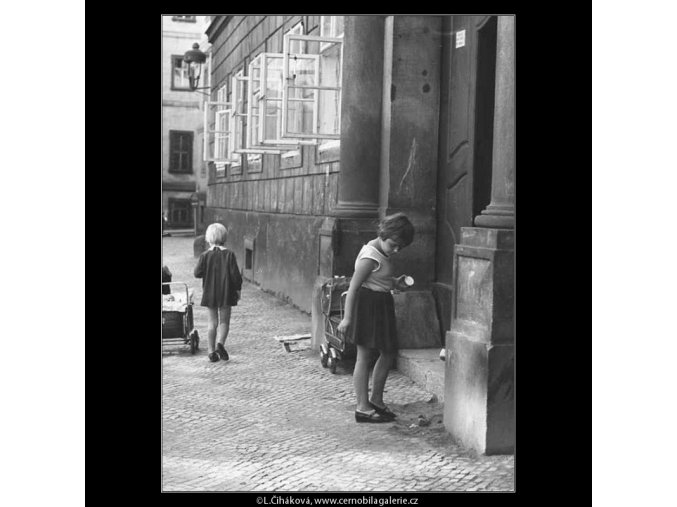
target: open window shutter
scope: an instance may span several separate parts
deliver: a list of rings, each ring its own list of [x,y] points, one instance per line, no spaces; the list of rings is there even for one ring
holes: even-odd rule
[[[288,34],[284,36],[283,67],[284,77],[283,96],[283,127],[282,138],[316,139],[340,139],[340,117],[343,38]],[[296,40],[307,45],[304,54],[293,54],[288,50]]]
[[[205,101],[204,106],[204,161],[208,161],[220,163],[225,163],[230,161],[228,157],[228,140],[230,133],[230,124],[231,104],[227,102],[211,101]]]

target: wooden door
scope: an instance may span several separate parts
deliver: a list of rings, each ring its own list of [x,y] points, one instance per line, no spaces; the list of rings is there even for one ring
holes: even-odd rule
[[[490,201],[494,87],[496,40],[496,16],[450,16],[443,19],[443,35],[440,114],[440,127],[437,199],[436,277],[440,313],[444,330],[448,329],[451,307],[454,245],[460,242],[462,227],[473,226],[473,219]]]

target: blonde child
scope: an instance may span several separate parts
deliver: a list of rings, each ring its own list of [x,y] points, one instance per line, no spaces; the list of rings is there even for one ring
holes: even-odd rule
[[[408,218],[402,212],[383,218],[378,229],[378,237],[365,244],[358,254],[355,263],[355,270],[351,280],[346,300],[344,316],[338,327],[339,332],[347,333],[352,329],[357,351],[357,357],[353,375],[354,387],[357,401],[355,415],[356,422],[382,423],[392,421],[396,416],[384,403],[383,394],[388,374],[397,351],[397,337],[392,289],[402,289],[407,287],[404,281],[405,275],[394,277],[391,257],[413,242],[414,227]],[[380,355],[373,368],[371,400],[368,396],[369,370],[372,359],[377,351]]]
[[[208,334],[208,357],[211,362],[230,359],[224,346],[228,335],[231,313],[231,307],[237,305],[241,292],[242,280],[235,254],[224,246],[227,236],[226,228],[221,224],[215,223],[208,226],[204,237],[211,247],[202,253],[195,268],[194,272],[195,278],[202,278],[202,285],[203,291],[201,305],[209,309]],[[218,344],[215,342],[218,334]]]

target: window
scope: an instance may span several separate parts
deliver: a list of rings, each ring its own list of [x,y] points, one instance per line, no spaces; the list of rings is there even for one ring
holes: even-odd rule
[[[187,131],[170,131],[170,149],[169,172],[174,173],[192,173],[193,134],[193,132]]]
[[[175,55],[171,56],[172,67],[171,88],[172,90],[191,91],[188,76],[188,65],[183,60],[183,56]]]
[[[342,37],[323,37],[288,34],[284,38],[283,69],[284,82],[282,106],[283,126],[281,137],[286,138],[327,139],[340,139],[340,129],[341,72],[342,68]],[[289,49],[300,45],[304,53],[293,54]]]
[[[192,208],[190,199],[168,198],[168,219],[169,225],[176,226],[192,226]]]
[[[230,150],[233,158],[241,163],[241,154],[245,148],[246,144],[245,135],[245,130],[247,123],[247,89],[248,79],[244,75],[244,68],[231,77],[231,97],[233,106],[231,112],[231,125]]]
[[[186,22],[192,22],[192,23],[196,22],[196,16],[194,15],[176,15],[171,17],[173,21]]]
[[[301,144],[314,144],[314,141],[303,141],[299,139],[286,139],[282,137],[283,118],[282,113],[282,105],[284,84],[283,75],[283,53],[262,53],[252,60],[249,67],[248,84],[248,101],[246,146],[250,153],[274,153],[279,154],[281,150],[287,150],[296,148]],[[309,58],[313,60],[315,56],[296,55],[301,60]]]
[[[227,90],[225,84],[217,91],[217,101],[205,101],[204,106],[204,161],[209,162],[215,162],[217,174],[225,169],[225,164],[231,161],[228,150],[229,146],[231,105],[225,100]]]
[[[320,31],[320,36],[325,37],[342,38],[344,34],[344,16],[321,16]],[[336,139],[330,139],[323,142],[319,145],[318,150],[319,160],[338,160],[338,152],[340,144],[340,140]],[[325,111],[330,111],[329,117],[320,114],[320,121],[323,122],[321,129],[326,129],[330,128],[330,123],[334,123],[333,128],[340,132],[340,108],[335,116],[330,113],[336,110],[326,103],[320,107]],[[320,49],[325,58],[325,62],[331,61],[337,57],[338,48],[334,45],[322,43]],[[340,107],[340,100],[336,107]]]
[[[277,53],[261,53],[250,62],[247,79],[247,104],[245,148],[239,151],[246,153],[264,153],[281,154],[280,148],[286,149],[285,144],[298,144],[293,141],[281,140],[279,134],[279,122],[282,81],[281,67],[282,55]]]
[[[226,103],[225,86],[219,90],[217,102],[205,102],[205,133],[214,135],[213,155],[207,155],[206,159],[225,163],[240,159],[239,155],[281,154],[296,149],[292,157],[300,158],[300,145],[317,145],[318,140],[340,140],[340,117],[342,46],[342,37],[324,37],[303,35],[303,24],[298,24],[284,36],[284,53],[259,53],[248,65],[246,75],[243,69],[230,78],[231,92],[230,101]],[[342,32],[342,23],[337,20],[330,21],[329,26],[332,33]],[[229,115],[228,127],[223,124],[226,109]],[[253,162],[260,161],[261,157],[247,157]],[[216,125],[211,131],[207,131],[208,125]],[[227,148],[222,144],[227,137]]]

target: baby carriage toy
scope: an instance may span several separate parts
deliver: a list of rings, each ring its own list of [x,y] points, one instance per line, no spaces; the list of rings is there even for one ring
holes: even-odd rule
[[[164,286],[175,285],[184,285],[185,292],[181,290],[170,294],[162,294],[162,335],[163,345],[181,343],[190,345],[190,351],[192,355],[198,350],[199,340],[198,330],[194,328],[193,317],[193,303],[192,298],[193,294],[189,292],[187,284],[182,282],[170,282],[161,284]]]
[[[337,328],[343,317],[347,293],[350,283],[350,277],[341,277],[337,276],[321,285],[321,306],[324,319],[324,334],[326,342],[320,346],[320,359],[323,367],[328,367],[333,375],[336,371],[337,365],[342,359],[355,356],[356,349],[351,337],[339,332]]]

